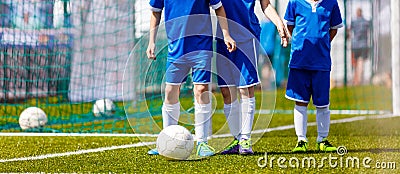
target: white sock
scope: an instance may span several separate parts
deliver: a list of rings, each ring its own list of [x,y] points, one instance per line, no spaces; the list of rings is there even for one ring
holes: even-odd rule
[[[163,128],[165,128],[171,125],[177,125],[178,123],[179,118],[180,114],[180,104],[179,102],[175,104],[168,104],[164,103],[162,107],[162,114],[163,124]]]
[[[240,105],[238,101],[239,100],[236,100],[230,104],[224,104],[224,113],[226,117],[227,122],[231,133],[236,139],[239,139],[239,135],[241,130],[241,122],[240,109]]]
[[[321,142],[322,140],[328,136],[330,124],[330,111],[328,107],[324,108],[317,108],[316,116],[317,128],[318,135],[317,140],[317,142]]]
[[[207,142],[207,138],[209,134],[209,130],[211,118],[211,111],[212,107],[211,103],[205,104],[198,104],[196,101],[195,106],[195,135],[198,143],[199,142]]]
[[[296,134],[298,138],[298,142],[302,140],[307,142],[308,141],[306,137],[307,129],[307,118],[308,120],[307,111],[307,107],[305,106],[300,106],[296,105],[294,109],[294,123]]]
[[[253,123],[255,111],[255,97],[251,98],[245,99],[242,99],[241,106],[241,115],[242,113],[241,120],[242,128],[240,136],[240,140],[245,139],[250,139]]]

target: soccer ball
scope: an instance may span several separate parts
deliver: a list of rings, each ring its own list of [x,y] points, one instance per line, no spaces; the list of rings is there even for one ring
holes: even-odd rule
[[[186,160],[190,155],[194,147],[194,142],[192,134],[185,128],[182,126],[176,125],[172,125],[163,129],[158,136],[156,143],[157,149],[160,155],[167,157],[167,159],[176,160]]]
[[[44,111],[39,108],[35,107],[30,107],[26,109],[20,114],[19,120],[19,124],[21,128],[23,130],[31,128],[36,128],[44,126],[47,122],[48,121],[47,116]]]
[[[93,106],[93,112],[94,116],[98,117],[103,116],[111,116],[115,113],[116,107],[114,103],[109,99],[99,99],[101,100],[97,100]]]

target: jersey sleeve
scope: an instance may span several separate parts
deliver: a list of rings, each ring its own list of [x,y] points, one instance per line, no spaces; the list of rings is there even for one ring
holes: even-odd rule
[[[220,8],[222,5],[222,4],[221,0],[210,0],[210,6],[213,7],[211,8],[215,10],[216,9]]]
[[[155,12],[161,12],[164,7],[164,0],[150,0],[149,4],[151,8],[152,11]]]
[[[287,22],[287,25],[295,25],[295,1],[293,0],[289,0],[286,11],[284,18]]]
[[[337,1],[333,8],[331,14],[331,21],[330,23],[331,29],[335,29],[342,28],[343,26],[341,14],[339,7]]]

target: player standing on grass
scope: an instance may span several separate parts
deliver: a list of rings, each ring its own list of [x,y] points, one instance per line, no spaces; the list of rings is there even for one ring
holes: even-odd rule
[[[336,151],[336,147],[332,146],[327,139],[330,125],[330,114],[329,105],[331,60],[330,52],[331,46],[331,42],[337,34],[337,29],[343,27],[341,15],[337,0],[289,0],[285,16],[287,23],[287,28],[292,36],[291,57],[289,64],[289,74],[286,92],[286,98],[295,101],[294,116],[294,122],[296,134],[298,138],[297,146],[291,151],[296,152],[306,152],[308,141],[306,137],[307,127],[307,107],[312,95],[313,103],[317,108],[316,117],[318,135],[317,140],[317,150],[327,152]]]
[[[222,31],[218,30],[217,39],[217,62],[218,84],[221,90],[224,100],[224,111],[231,134],[235,137],[229,146],[220,153],[223,154],[253,154],[251,139],[251,133],[255,111],[255,104],[254,87],[260,83],[257,70],[258,53],[261,28],[254,11],[256,0],[222,0],[227,16],[231,35],[237,43],[238,49],[234,52],[230,53],[220,37]],[[288,35],[284,24],[269,0],[260,0],[262,10],[267,17],[276,25],[282,40],[283,47],[286,47],[288,42]],[[237,94],[239,90],[241,102],[238,101]]]
[[[208,92],[208,84],[210,83],[211,73],[212,45],[213,38],[210,11],[210,5],[216,11],[223,31],[224,41],[229,52],[236,50],[236,42],[229,36],[228,25],[225,16],[225,11],[220,0],[150,0],[150,4],[152,8],[152,12],[150,26],[150,33],[149,44],[146,52],[149,59],[156,59],[155,50],[155,41],[157,30],[161,17],[161,12],[164,8],[166,30],[168,39],[168,48],[165,95],[165,100],[162,107],[163,128],[172,125],[176,125],[179,119],[180,109],[179,97],[181,84],[185,81],[188,74],[192,69],[193,82],[194,84],[195,108],[195,134],[197,141],[197,155],[201,157],[214,155],[214,149],[207,144],[207,140],[212,110]],[[159,154],[155,149],[151,149],[148,154]]]

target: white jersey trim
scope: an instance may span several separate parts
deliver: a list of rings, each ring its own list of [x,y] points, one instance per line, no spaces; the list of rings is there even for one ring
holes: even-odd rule
[[[338,29],[344,27],[343,23],[340,24],[333,27],[330,28],[332,29]]]
[[[249,85],[241,86],[236,87],[240,89],[252,87],[260,84],[262,82],[257,82]]]
[[[304,103],[309,103],[309,101],[306,101],[293,98],[286,95],[285,96],[286,98],[293,101]]]
[[[286,21],[286,24],[289,25],[295,25],[295,22],[290,21]]]
[[[221,6],[222,8],[222,3],[220,0],[220,2],[214,5],[211,5],[212,9],[214,9],[215,10],[220,8]]]
[[[163,9],[152,7],[151,5],[150,10],[153,12],[161,12],[162,10]]]

